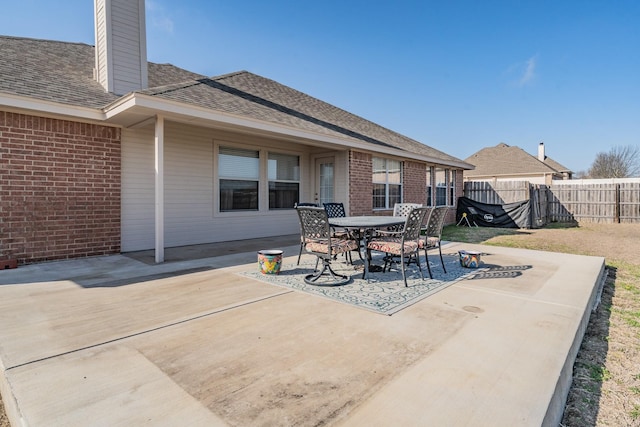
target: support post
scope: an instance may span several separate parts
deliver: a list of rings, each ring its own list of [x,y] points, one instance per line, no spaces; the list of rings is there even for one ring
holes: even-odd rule
[[[155,138],[154,142],[155,160],[155,262],[160,263],[164,262],[164,118],[157,115],[155,125]]]

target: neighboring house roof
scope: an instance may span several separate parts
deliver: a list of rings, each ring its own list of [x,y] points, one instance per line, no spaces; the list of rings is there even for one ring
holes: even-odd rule
[[[484,148],[467,158],[465,162],[469,163],[475,166],[474,170],[464,172],[465,177],[475,177],[515,175],[539,175],[558,174],[570,170],[548,157],[546,157],[544,163],[536,157],[526,152],[522,149],[516,146],[510,146],[504,143],[500,143],[494,147],[490,147]]]
[[[436,159],[465,168],[472,167],[459,159],[303,93],[269,79],[244,71],[209,78],[168,64],[157,64],[148,62],[148,88],[135,93],[161,100],[175,102],[279,125],[326,135],[346,140],[362,142],[380,147],[390,147],[414,154]],[[69,105],[106,111],[125,98],[106,92],[93,76],[95,58],[93,45],[0,36],[0,93],[32,98]]]
[[[557,171],[562,173],[566,172],[568,173],[572,172],[571,170],[554,160],[547,156],[545,156],[544,164],[545,163],[546,164],[553,169]]]

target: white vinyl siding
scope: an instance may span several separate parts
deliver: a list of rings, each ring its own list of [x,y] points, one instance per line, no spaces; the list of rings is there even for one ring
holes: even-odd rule
[[[126,129],[122,129],[122,162],[121,189],[122,205],[121,226],[122,240],[121,244],[123,252],[154,248],[154,207],[155,203],[154,188],[154,136],[153,127],[149,130],[140,130],[134,131]]]
[[[215,135],[212,131],[169,122],[165,128],[165,246],[169,247],[214,242],[219,242],[299,233],[299,225],[294,209],[269,212],[266,205],[259,212],[215,212],[217,190],[216,177],[216,164],[214,160]],[[154,131],[152,127],[142,130],[122,129],[122,252],[152,249],[155,243],[154,206]],[[271,142],[282,153],[290,144]],[[255,146],[269,148],[265,141],[254,141]],[[304,182],[309,182],[308,168],[303,168]],[[302,155],[301,164],[308,161],[308,155]],[[248,144],[252,140],[244,136],[244,143]],[[241,135],[234,138],[242,139]]]

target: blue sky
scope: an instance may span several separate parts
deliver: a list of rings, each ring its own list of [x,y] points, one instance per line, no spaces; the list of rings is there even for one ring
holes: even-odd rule
[[[588,169],[598,152],[608,152],[613,146],[640,145],[640,0],[479,1],[333,0],[310,2],[295,0],[214,0],[192,1],[146,0],[148,60],[155,62],[170,63],[210,77],[244,69],[280,82],[464,160],[482,148],[504,142],[536,155],[539,142],[545,142],[546,154],[575,172]],[[0,34],[94,44],[93,0],[40,1],[3,1],[0,19]]]

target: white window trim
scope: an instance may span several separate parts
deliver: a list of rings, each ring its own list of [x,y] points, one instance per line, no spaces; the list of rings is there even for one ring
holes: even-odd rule
[[[302,195],[302,192],[304,179],[307,175],[306,166],[307,157],[303,152],[295,150],[286,150],[279,148],[265,148],[264,145],[255,145],[230,141],[231,140],[213,140],[213,183],[212,187],[213,195],[213,215],[220,218],[229,217],[264,215],[278,215],[282,213],[282,209],[269,210],[269,203],[268,153],[279,153],[299,156],[300,175],[299,190]],[[220,178],[218,172],[219,150],[221,146],[255,151],[259,151],[259,163],[260,167],[258,189],[258,211],[220,211],[220,188],[219,184]]]
[[[400,184],[391,183],[391,185],[399,185],[400,189],[400,204],[403,200],[403,190],[404,186],[403,182],[404,178],[404,162],[401,160],[389,157],[372,156],[372,176],[373,174],[373,161],[375,158],[385,160],[385,182],[375,181],[374,182],[372,178],[372,184],[381,184],[385,185],[385,207],[381,208],[373,208],[374,211],[381,211],[386,210],[393,209],[393,206],[389,206],[390,202],[389,201],[389,185],[390,185],[388,177],[389,173],[387,162],[388,160],[397,161],[400,165]],[[373,199],[373,194],[371,196]]]

